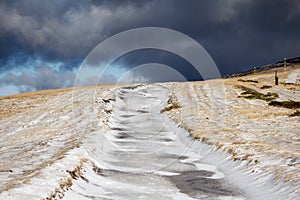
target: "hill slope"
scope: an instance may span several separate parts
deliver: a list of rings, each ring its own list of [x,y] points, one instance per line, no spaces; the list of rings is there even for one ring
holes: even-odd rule
[[[231,79],[183,83],[168,83],[130,86],[118,85],[68,89],[55,91],[44,91],[13,96],[0,99],[1,108],[0,113],[1,126],[0,139],[0,199],[16,199],[67,198],[71,199],[88,183],[99,179],[94,175],[124,177],[124,174],[116,174],[111,171],[104,171],[109,159],[122,159],[111,153],[111,143],[120,145],[120,140],[124,139],[128,142],[134,142],[123,136],[113,134],[128,131],[125,123],[127,119],[133,124],[140,126],[144,118],[137,117],[149,112],[151,116],[147,121],[166,115],[163,119],[167,125],[174,128],[165,130],[167,138],[163,138],[168,146],[178,144],[179,154],[172,159],[177,162],[198,166],[194,156],[198,155],[197,151],[198,146],[189,148],[193,151],[185,155],[186,148],[179,148],[181,143],[172,143],[178,139],[172,134],[177,132],[176,126],[167,120],[167,116],[185,130],[179,129],[180,137],[190,135],[202,141],[199,147],[206,149],[206,144],[219,150],[210,150],[214,156],[220,155],[221,160],[209,164],[203,160],[201,167],[215,174],[225,174],[229,182],[235,183],[234,178],[222,164],[232,166],[238,173],[240,167],[251,172],[250,175],[259,179],[260,172],[275,174],[275,183],[287,183],[288,187],[280,185],[274,187],[268,186],[264,187],[267,199],[274,195],[281,197],[281,192],[291,199],[299,196],[300,171],[299,118],[296,111],[299,110],[299,98],[300,94],[299,85],[293,84],[274,86],[273,81],[274,69],[258,73],[256,78],[250,75]],[[183,184],[181,179],[164,179],[176,175],[173,168],[162,172],[157,170],[155,178],[160,177],[158,182],[165,181],[166,191],[170,191],[177,184],[176,188],[180,190],[179,195],[197,196],[196,189],[191,191]],[[221,195],[246,196],[256,192],[248,192],[241,186],[241,193],[226,187],[229,192]],[[299,75],[299,66],[289,66],[287,72],[288,76],[293,77]],[[131,112],[124,102],[134,106],[136,112]],[[111,167],[121,170],[114,160]],[[282,68],[278,68],[281,81],[283,75]],[[153,103],[144,101],[145,97],[153,99]],[[152,130],[150,125],[141,125],[140,130],[145,126]],[[177,148],[172,148],[170,154],[174,154]],[[232,158],[228,160],[226,152],[230,153]],[[216,176],[223,181],[224,176]],[[216,195],[209,192],[204,195]],[[155,106],[158,102],[162,108]],[[100,143],[102,151],[98,152]],[[238,176],[249,176],[242,173]],[[131,188],[120,184],[120,187]],[[192,178],[185,174],[184,178]],[[158,136],[153,134],[150,139]],[[106,137],[107,143],[102,142]],[[154,161],[153,167],[158,165]],[[274,189],[280,192],[275,194]],[[89,185],[89,191],[93,191]],[[160,163],[168,159],[163,159]]]

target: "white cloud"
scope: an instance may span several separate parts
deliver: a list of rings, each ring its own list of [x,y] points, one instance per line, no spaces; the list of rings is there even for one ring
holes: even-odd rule
[[[30,70],[24,71],[17,75],[11,72],[2,77],[0,82],[2,83],[1,86],[4,87],[12,86],[18,88],[19,92],[25,92],[38,90],[58,88],[66,87],[70,87],[73,86],[74,79],[75,77],[75,73],[71,71],[57,70],[54,69],[48,66],[42,66],[33,70],[33,72]]]

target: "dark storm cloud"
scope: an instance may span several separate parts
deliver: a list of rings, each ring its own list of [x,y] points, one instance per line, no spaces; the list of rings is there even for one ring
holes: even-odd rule
[[[211,54],[220,54],[215,49],[220,47],[222,52],[229,49],[237,52],[231,52],[234,54],[240,51],[239,47],[248,47],[253,51],[253,43],[257,45],[258,49],[261,48],[261,42],[269,46],[272,41],[283,44],[299,36],[299,24],[300,16],[299,1],[295,0],[285,1],[248,1],[227,0],[207,1],[120,1],[85,1],[46,1],[26,0],[24,1],[14,1],[6,3],[1,3],[0,15],[1,31],[1,38],[13,34],[14,38],[5,38],[15,46],[16,40],[19,44],[20,50],[29,51],[29,53],[43,54],[46,59],[71,59],[85,56],[95,45],[111,35],[129,28],[144,26],[161,26],[175,29],[191,36],[211,50]],[[15,53],[16,49],[12,48],[7,50]],[[12,55],[4,52],[0,55],[8,56]],[[224,66],[228,63],[219,63]],[[272,46],[277,46],[273,42]],[[286,39],[292,37],[290,40]]]
[[[8,53],[4,51],[1,56],[6,57],[17,51],[25,51],[31,54],[38,54],[46,59],[57,60],[64,60],[80,58],[84,58],[91,49],[108,36],[110,36],[112,31],[116,32],[119,27],[129,24],[131,20],[140,15],[139,9],[144,9],[138,4],[131,4],[124,2],[119,6],[113,6],[113,2],[99,1],[96,5],[91,1],[49,1],[45,2],[43,1],[26,0],[22,1],[13,1],[13,3],[0,3],[0,21],[1,27],[0,32],[1,38],[6,38],[6,42],[17,43],[20,49],[13,48],[7,49]],[[12,34],[14,37],[9,38]]]
[[[144,50],[133,51],[122,56],[121,56],[117,59],[110,65],[114,66],[118,66],[122,65],[128,68],[133,68],[133,67],[149,63],[160,63],[173,68],[185,77],[187,81],[203,80],[202,79],[202,78],[198,71],[186,60],[183,58],[175,54],[165,51],[161,50],[149,49],[142,49]],[[155,74],[156,70],[152,70],[154,71],[147,74],[154,80],[156,80],[158,76],[162,75],[163,76],[165,75],[163,74]]]
[[[224,0],[206,1],[198,0],[173,1],[167,0],[161,1],[157,0],[141,1],[95,1],[91,0],[79,1],[68,0],[58,1],[18,0],[14,1],[0,1],[0,72],[8,71],[18,66],[22,68],[27,59],[39,59],[46,62],[63,62],[62,70],[76,68],[93,48],[105,39],[121,31],[133,28],[149,26],[156,26],[174,29],[188,35],[196,40],[205,47],[215,61],[222,74],[226,74],[277,61],[285,57],[299,56],[300,50],[299,44],[300,26],[300,2],[296,0],[290,0],[286,1],[278,0],[271,1],[267,0],[256,1],[252,0]],[[161,61],[163,64],[165,56],[161,56]],[[38,68],[39,64],[33,67]]]

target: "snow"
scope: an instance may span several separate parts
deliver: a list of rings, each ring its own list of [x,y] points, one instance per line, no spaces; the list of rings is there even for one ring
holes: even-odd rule
[[[296,70],[295,70],[287,76],[287,78],[286,82],[288,83],[299,84],[300,82],[299,83],[300,79],[300,69]]]
[[[263,92],[277,92],[280,99],[298,99],[300,90],[292,90],[288,88],[274,87],[265,91],[259,89],[260,85],[252,85],[252,83],[241,83],[234,79],[224,81],[218,80],[189,83],[166,83],[133,87],[129,86],[108,86],[89,88],[80,88],[58,92],[54,91],[40,95],[32,95],[9,99],[0,99],[1,108],[0,151],[0,199],[45,199],[51,196],[56,199],[91,199],[97,197],[101,199],[196,199],[200,198],[229,199],[299,199],[299,118],[288,118],[289,109],[270,107],[264,101],[236,98],[241,91],[234,86],[238,84],[243,84]],[[199,193],[182,180],[190,177],[189,173],[198,178],[227,185],[229,193],[223,194],[205,192]],[[266,74],[258,75],[259,84],[268,84]],[[169,111],[161,112],[164,107],[169,105]],[[170,106],[177,103],[181,106],[177,109]],[[201,141],[194,140],[191,136],[201,139]],[[167,103],[170,97],[172,102]]]

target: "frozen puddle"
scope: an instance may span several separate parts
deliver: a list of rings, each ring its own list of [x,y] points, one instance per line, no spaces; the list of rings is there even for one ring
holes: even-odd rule
[[[106,133],[99,134],[85,141],[85,146],[97,168],[84,164],[83,179],[74,180],[71,188],[65,194],[64,199],[273,199],[287,199],[289,192],[284,186],[273,185],[270,177],[250,175],[243,171],[241,166],[231,161],[229,155],[215,150],[206,144],[191,139],[188,133],[169,120],[166,114],[160,112],[168,100],[167,90],[163,87],[151,87],[142,86],[135,88],[123,88],[117,91],[116,100],[113,104],[113,113],[109,121],[112,130]]]

